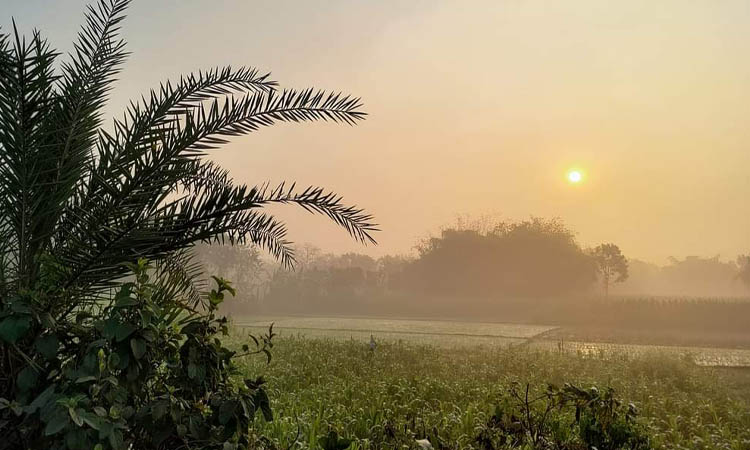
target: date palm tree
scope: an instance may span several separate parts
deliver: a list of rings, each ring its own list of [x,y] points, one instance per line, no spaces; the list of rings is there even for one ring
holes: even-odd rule
[[[144,257],[156,262],[183,261],[186,253],[195,243],[217,240],[252,243],[263,247],[285,264],[292,265],[294,259],[284,224],[262,210],[268,203],[290,203],[329,217],[359,241],[372,242],[373,222],[361,209],[344,205],[339,196],[316,187],[298,190],[294,184],[251,186],[234,184],[227,171],[202,157],[234,136],[247,134],[280,121],[295,122],[322,120],[352,124],[364,118],[359,98],[313,90],[278,90],[276,83],[254,69],[225,67],[185,76],[174,82],[166,82],[137,102],[133,102],[121,118],[115,119],[111,128],[102,128],[102,109],[127,53],[119,34],[129,0],[104,0],[90,8],[71,57],[56,70],[57,54],[37,31],[27,40],[14,28],[11,34],[0,34],[0,292],[4,300],[10,293],[33,289],[44,279],[51,280],[71,298],[96,298],[126,273],[125,263]],[[49,305],[54,319],[71,312],[70,305]]]
[[[147,301],[171,305],[172,310],[159,309],[165,323],[205,322],[201,310],[215,311],[195,282],[200,269],[191,259],[191,248],[198,243],[219,241],[261,246],[287,266],[295,262],[285,225],[262,209],[271,203],[293,204],[328,217],[362,243],[372,242],[376,226],[361,208],[345,205],[338,195],[318,187],[299,189],[293,184],[250,186],[234,183],[227,171],[203,157],[235,136],[244,135],[279,122],[329,121],[352,125],[366,117],[358,98],[315,90],[279,90],[269,76],[251,68],[215,68],[163,84],[127,108],[110,126],[103,127],[103,108],[127,53],[119,30],[130,0],[102,0],[89,8],[72,55],[63,62],[38,31],[28,38],[21,36],[14,25],[11,33],[0,30],[0,411],[0,434],[6,437],[0,448],[47,448],[46,436],[57,437],[69,419],[49,393],[84,389],[88,385],[78,385],[72,368],[87,364],[91,345],[98,345],[114,323],[102,326],[104,316],[121,318],[113,291],[130,298],[130,287],[122,284],[135,267],[150,268],[150,282],[139,268],[139,283],[158,288]],[[201,338],[205,349],[221,361],[209,367],[227,367],[230,352],[212,340]],[[111,349],[145,360],[143,340],[133,339],[131,350],[109,336]],[[52,417],[43,415],[44,438],[39,423],[30,423],[44,398]],[[202,325],[199,332],[209,337],[224,326]],[[22,415],[9,413],[8,404],[27,404]],[[112,449],[121,447],[121,431],[111,431]],[[222,369],[213,386],[225,385],[228,369]],[[212,292],[214,302],[229,285],[220,280],[219,294]],[[132,379],[148,376],[145,368]],[[137,385],[130,394],[140,395]]]

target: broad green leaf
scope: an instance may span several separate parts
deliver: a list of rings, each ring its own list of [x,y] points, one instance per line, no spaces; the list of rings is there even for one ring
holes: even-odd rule
[[[26,410],[28,414],[32,414],[52,400],[56,386],[54,383],[45,389],[42,393],[33,400]]]
[[[115,353],[119,356],[119,360],[115,367],[116,369],[123,370],[127,368],[130,364],[131,358],[130,354],[131,350],[129,343],[124,342],[117,346]]]
[[[77,408],[69,408],[68,411],[70,417],[73,421],[79,427],[83,425],[83,421],[79,414],[81,410]]]
[[[217,306],[224,301],[224,295],[220,292],[214,291],[216,290],[210,292],[209,296],[209,300],[212,306]]]
[[[57,353],[59,346],[59,341],[56,335],[45,335],[38,338],[35,343],[35,347],[44,358],[48,360],[52,360],[57,357]]]
[[[106,420],[99,418],[99,428],[97,429],[98,433],[99,439],[108,439],[114,431],[114,425],[110,422]]]
[[[119,450],[124,448],[124,441],[122,432],[119,430],[113,430],[109,435],[109,442],[113,449],[114,450]]]
[[[115,340],[118,342],[122,341],[127,338],[137,330],[137,328],[130,324],[126,323],[119,323],[115,329]]]
[[[130,339],[130,344],[133,355],[136,359],[141,359],[145,355],[147,348],[145,341],[142,339],[136,338]]]
[[[84,377],[80,377],[75,380],[75,383],[83,383],[97,380],[98,378],[95,376],[82,376]]]
[[[53,435],[59,432],[65,428],[70,422],[70,418],[68,412],[58,407],[55,412],[47,423],[44,431],[44,435],[47,436]]]
[[[109,318],[104,321],[97,324],[97,328],[101,328],[101,332],[103,337],[108,340],[111,340],[115,338],[116,330],[119,323],[115,318]]]
[[[29,391],[37,385],[38,381],[39,375],[36,369],[31,366],[27,366],[17,375],[17,385],[20,391],[24,392]]]
[[[32,320],[30,316],[20,316],[14,315],[4,318],[0,323],[0,339],[8,343],[14,344],[29,330]]]
[[[103,418],[97,415],[86,412],[82,412],[80,416],[84,423],[93,429],[97,431],[101,431],[104,422]],[[104,411],[104,412],[106,416],[106,411]]]

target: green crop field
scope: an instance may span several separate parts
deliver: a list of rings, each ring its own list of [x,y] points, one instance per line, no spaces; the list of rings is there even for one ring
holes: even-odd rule
[[[261,358],[245,358],[240,365],[244,376],[266,378],[275,418],[270,423],[259,419],[254,425],[259,448],[336,448],[323,439],[333,431],[343,440],[340,448],[361,449],[415,448],[416,439],[427,438],[436,449],[482,449],[505,448],[498,431],[500,411],[512,419],[521,411],[513,394],[528,388],[532,396],[543,395],[549,384],[561,386],[568,382],[587,390],[595,386],[601,393],[611,386],[624,406],[631,402],[638,412],[634,423],[644,432],[652,448],[750,449],[750,369],[700,366],[694,357],[665,349],[646,351],[570,351],[528,340],[545,327],[527,328],[515,325],[473,324],[450,322],[415,323],[374,319],[320,319],[275,317],[279,331],[270,365]],[[574,412],[553,409],[546,418],[548,429],[560,434],[572,433]],[[249,331],[259,331],[267,318],[236,320],[231,345],[240,346]],[[544,401],[531,407],[529,417],[542,417]],[[536,448],[556,448],[553,441],[541,439]],[[370,333],[376,337],[377,345],[373,352],[368,345]]]
[[[403,341],[413,343],[430,344],[442,347],[473,347],[478,346],[505,347],[521,345],[550,350],[607,358],[627,354],[631,356],[656,353],[660,354],[671,353],[679,357],[685,357],[706,366],[750,367],[750,348],[693,347],[677,345],[669,346],[595,341],[569,340],[562,341],[554,337],[554,326],[430,320],[379,319],[375,318],[263,316],[247,317],[235,317],[234,322],[238,327],[256,332],[261,331],[273,323],[277,332],[282,336],[326,337],[340,339],[368,340],[371,334],[378,340]]]

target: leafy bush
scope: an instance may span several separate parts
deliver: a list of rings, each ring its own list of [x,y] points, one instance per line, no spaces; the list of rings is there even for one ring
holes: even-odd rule
[[[100,311],[90,327],[72,325],[46,329],[34,339],[34,351],[28,355],[31,361],[44,361],[44,368],[31,363],[19,373],[15,400],[2,399],[4,433],[27,448],[106,449],[191,447],[233,449],[247,444],[247,430],[257,411],[270,421],[272,417],[269,401],[261,378],[236,381],[232,376],[237,374],[232,359],[238,355],[224,347],[219,337],[228,333],[226,318],[217,318],[214,313],[226,294],[235,294],[229,282],[216,277],[216,288],[208,293],[207,312],[199,312],[187,307],[180,298],[164,293],[162,279],[151,280],[153,269],[144,259],[130,266],[135,278],[121,285],[110,302],[102,302]],[[271,328],[268,334],[256,339],[253,352],[247,345],[245,354],[263,352],[270,356],[273,333]],[[22,330],[6,326],[4,339],[14,336]],[[33,394],[42,387],[41,394]]]
[[[229,137],[249,133],[279,121],[293,122],[322,120],[352,124],[364,118],[359,99],[312,90],[276,92],[276,83],[254,69],[226,67],[184,76],[177,83],[165,83],[139,103],[133,103],[109,131],[101,128],[102,109],[127,53],[118,34],[130,0],[103,0],[90,8],[70,59],[58,65],[57,54],[37,31],[27,40],[14,28],[12,36],[0,32],[0,409],[0,448],[48,449],[107,448],[231,448],[245,445],[248,425],[258,409],[270,417],[262,379],[232,380],[234,353],[224,348],[217,336],[226,331],[226,322],[215,315],[216,307],[232,287],[221,279],[208,295],[196,280],[201,268],[191,258],[194,244],[221,241],[259,245],[288,266],[295,262],[284,224],[260,210],[270,203],[295,204],[328,217],[360,241],[369,243],[374,226],[363,210],[342,204],[340,196],[313,186],[299,192],[294,185],[282,184],[277,187],[235,185],[227,171],[202,159],[205,152],[226,142]],[[255,351],[268,352],[271,334],[258,341]]]
[[[561,388],[551,385],[544,393],[534,396],[528,384],[522,390],[517,383],[510,388],[509,396],[505,397],[476,438],[477,443],[486,450],[510,447],[522,447],[579,450],[594,448],[602,450],[645,450],[651,448],[646,430],[636,421],[637,409],[632,403],[625,406],[615,395],[614,389],[608,388],[602,391],[595,387],[584,389],[568,383]]]

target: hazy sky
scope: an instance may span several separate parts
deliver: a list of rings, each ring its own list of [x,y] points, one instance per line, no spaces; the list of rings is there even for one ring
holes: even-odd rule
[[[119,112],[128,100],[178,74],[224,64],[255,66],[272,74],[285,87],[315,87],[345,91],[362,97],[369,119],[355,128],[318,123],[273,126],[236,141],[211,156],[231,169],[236,180],[251,183],[290,180],[329,187],[376,215],[382,227],[377,248],[364,249],[373,255],[409,251],[417,239],[464,214],[492,214],[512,220],[531,216],[560,217],[576,231],[583,246],[605,241],[618,243],[626,255],[660,262],[669,255],[721,255],[728,258],[750,251],[750,33],[750,1],[582,1],[364,1],[281,1],[135,0],[123,29],[132,53],[110,105],[112,113]],[[58,49],[68,51],[82,18],[84,1],[0,0],[4,29],[13,15],[21,29],[41,28]],[[296,213],[286,207],[279,215],[289,219],[293,239],[333,251],[362,250],[323,218]],[[570,167],[582,168],[586,176],[582,185],[570,186],[564,176]]]

